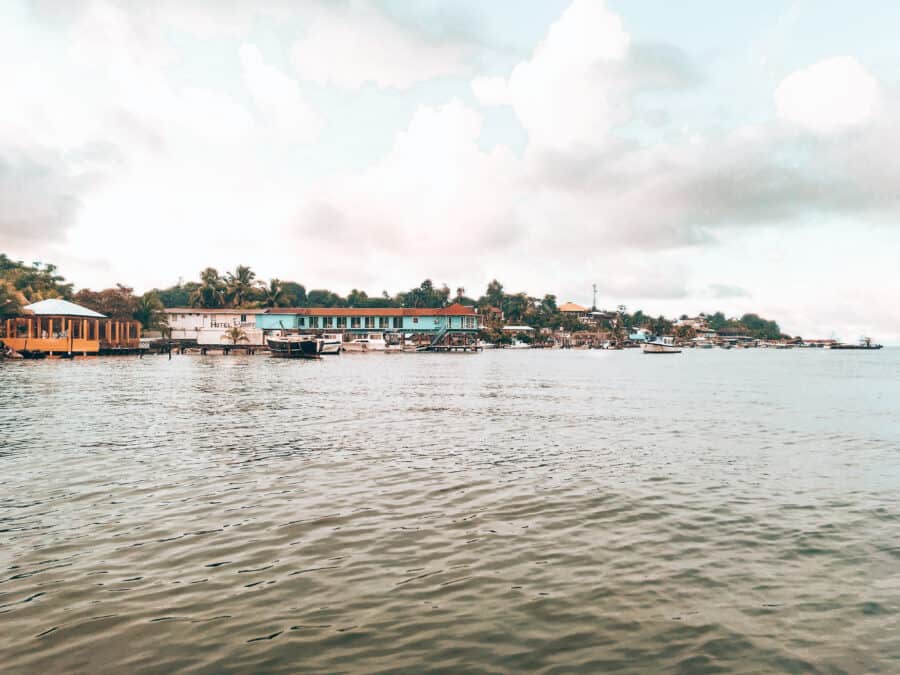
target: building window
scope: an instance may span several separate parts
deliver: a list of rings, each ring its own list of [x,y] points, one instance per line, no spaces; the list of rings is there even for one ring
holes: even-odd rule
[[[337,327],[340,328],[345,328],[346,324],[346,318],[344,317],[339,317],[341,316],[337,317]]]
[[[323,317],[322,322],[323,320],[323,328],[331,328],[333,325],[333,318],[331,317]]]
[[[368,328],[374,328],[375,326],[375,317],[365,317],[365,327]]]
[[[310,328],[318,328],[318,317],[312,317],[312,316],[308,318],[309,324],[308,324]]]
[[[359,328],[360,326],[360,318],[358,317],[351,317],[351,328]]]
[[[240,321],[241,323],[245,323],[247,320],[247,316],[246,314],[242,314],[241,316],[240,314]]]
[[[402,317],[394,317],[393,320],[393,327],[396,329],[401,329],[403,326],[403,321]]]
[[[418,317],[413,317],[413,323],[416,324],[418,323]]]

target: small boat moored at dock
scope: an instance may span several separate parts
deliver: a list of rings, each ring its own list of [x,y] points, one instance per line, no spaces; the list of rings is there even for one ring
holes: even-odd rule
[[[329,355],[340,354],[343,342],[341,334],[324,334],[318,339],[322,342],[321,346],[320,353],[324,355]]]
[[[364,336],[345,343],[343,345],[343,350],[349,352],[385,351],[386,346],[386,342],[382,333],[369,333]]]
[[[319,358],[322,347],[322,341],[312,337],[296,335],[282,335],[280,336],[270,336],[266,339],[271,355],[275,357],[290,358]]]
[[[643,343],[641,347],[644,354],[674,354],[681,353],[681,348],[675,346],[673,337],[666,336],[656,338]]]
[[[859,343],[857,344],[838,343],[825,345],[824,349],[839,350],[879,350],[883,348],[883,345],[872,342],[871,338],[865,337],[860,339]]]

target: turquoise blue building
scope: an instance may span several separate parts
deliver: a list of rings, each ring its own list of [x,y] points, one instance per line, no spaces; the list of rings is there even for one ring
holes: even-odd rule
[[[446,333],[474,334],[482,327],[481,318],[472,307],[454,304],[444,308],[273,308],[256,315],[256,327],[263,330],[300,330],[359,333],[393,331],[408,333]]]

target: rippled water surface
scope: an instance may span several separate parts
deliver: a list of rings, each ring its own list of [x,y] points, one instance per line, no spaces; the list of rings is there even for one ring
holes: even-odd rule
[[[900,349],[878,352],[700,351],[665,357],[626,352],[501,351],[472,355],[345,355],[318,362],[283,361],[261,356],[185,356],[0,363],[0,663],[4,672],[411,672],[442,671],[899,672],[900,663]]]

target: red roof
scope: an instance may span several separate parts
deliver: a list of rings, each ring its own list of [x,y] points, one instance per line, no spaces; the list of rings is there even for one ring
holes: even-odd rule
[[[445,308],[357,308],[335,307],[328,308],[316,307],[292,308],[271,308],[265,311],[269,314],[305,315],[318,316],[388,316],[472,316],[476,314],[474,308],[455,303]]]

